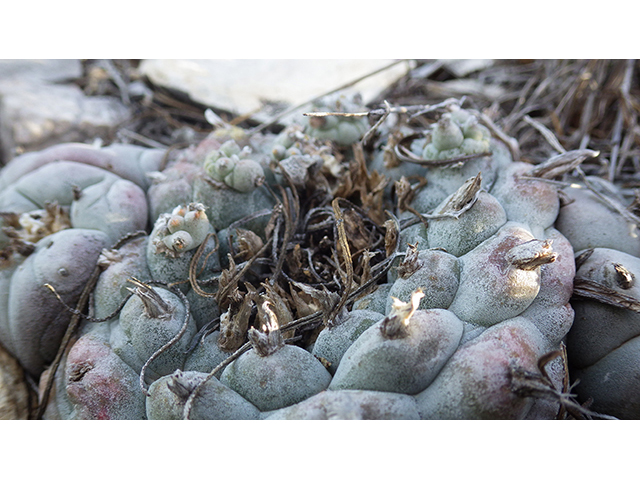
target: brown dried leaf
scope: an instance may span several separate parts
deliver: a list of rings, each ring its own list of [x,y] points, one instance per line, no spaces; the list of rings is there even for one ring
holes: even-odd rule
[[[383,225],[386,230],[385,237],[385,253],[387,258],[396,252],[400,236],[399,228],[398,223],[395,219],[389,219]]]
[[[259,250],[263,247],[264,243],[260,237],[252,231],[244,229],[238,228],[237,227],[236,232],[238,236],[239,250],[236,255],[244,261],[248,260],[258,253]]]
[[[307,316],[321,310],[325,315],[329,314],[340,299],[340,295],[336,293],[329,291],[325,287],[321,290],[299,282],[292,282],[293,286],[297,287],[300,291],[296,292],[290,284],[291,296],[295,302],[296,309],[299,316]]]
[[[271,320],[271,314],[265,308],[265,304],[268,304],[268,308],[275,314],[279,327],[283,327],[294,320],[289,304],[285,298],[289,296],[278,284],[272,285],[268,282],[264,282],[262,285],[266,292],[260,295],[261,301],[257,302],[258,312],[258,324],[261,329]],[[284,333],[284,338],[293,338],[294,330]]]
[[[573,294],[575,297],[591,299],[606,304],[621,308],[625,308],[635,312],[640,312],[640,301],[633,297],[622,294],[610,288],[600,284],[594,281],[582,278],[576,277],[574,281],[574,290]]]
[[[370,232],[368,232],[364,225],[362,217],[353,209],[347,209],[343,211],[344,223],[347,238],[353,251],[353,255],[356,256],[358,252],[362,251],[371,245],[372,238]]]
[[[405,279],[409,277],[419,269],[422,265],[418,257],[419,253],[417,247],[417,243],[414,245],[409,244],[406,253],[404,260],[400,264],[397,269],[398,274],[401,278]]]
[[[233,295],[235,301],[231,302],[226,312],[221,315],[220,320],[220,335],[218,339],[218,344],[221,349],[226,352],[232,352],[238,349],[245,341],[245,336],[248,330],[249,322],[256,293],[256,289],[249,284],[245,284],[249,292],[243,295],[239,293],[239,289],[235,289],[236,295]]]

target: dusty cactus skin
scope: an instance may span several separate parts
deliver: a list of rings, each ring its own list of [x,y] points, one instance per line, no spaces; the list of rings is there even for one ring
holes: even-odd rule
[[[149,420],[181,420],[183,416],[183,409],[189,395],[206,376],[206,374],[192,371],[184,371],[176,370],[173,374],[162,377],[153,383],[149,389],[149,396],[146,400],[146,412]],[[220,383],[216,378],[212,378],[205,385],[200,392],[194,404],[190,418],[197,420],[255,420],[259,418],[260,412],[256,407],[233,390]]]
[[[208,335],[204,336],[204,338],[200,339],[194,349],[188,353],[184,363],[184,371],[194,371],[208,373],[228,357],[231,354],[222,350],[217,342],[220,335],[220,331],[216,331]],[[217,377],[219,378],[222,372],[218,372]]]
[[[110,347],[106,334],[105,328],[95,328],[77,340],[69,352],[61,377],[62,382],[58,382],[58,407],[63,418],[76,419],[145,419],[145,397],[139,386],[139,375],[120,358]]]
[[[459,257],[467,253],[497,232],[507,221],[507,216],[500,202],[489,193],[480,190],[473,205],[470,209],[463,212],[457,217],[445,217],[432,220],[425,235],[429,246],[433,248],[442,248],[454,256]],[[441,215],[445,212],[450,196],[434,209],[434,215]]]
[[[285,345],[275,320],[272,317],[269,323],[265,323],[264,333],[253,329],[248,332],[254,348],[243,354],[226,367],[221,377],[221,382],[239,393],[262,411],[276,410],[299,402],[325,389],[331,381],[331,375],[320,362],[310,352],[293,345]]]
[[[268,420],[416,420],[420,419],[414,398],[408,395],[387,392],[354,390],[344,390],[334,391],[328,390],[317,394],[295,405],[271,412],[264,412],[262,418]]]
[[[113,244],[128,233],[146,229],[148,218],[147,202],[144,190],[132,182],[121,179],[108,178],[83,190],[78,194],[79,198],[72,202],[70,211],[71,223],[77,228],[95,229],[102,231],[108,235]]]
[[[424,295],[420,302],[420,309],[424,310],[437,308],[442,309],[449,308],[458,290],[460,274],[460,266],[457,258],[452,255],[440,250],[421,250],[415,259],[415,266],[405,266],[410,261],[405,261],[399,268],[399,277],[393,284],[389,291],[386,304],[385,314],[390,313],[392,305],[392,297],[407,300],[416,288],[422,288]]]
[[[574,246],[577,266],[574,293],[571,303],[575,312],[575,320],[567,337],[567,349],[571,378],[578,381],[574,390],[581,402],[592,400],[591,408],[596,412],[624,419],[636,419],[640,417],[640,384],[637,379],[637,363],[640,356],[637,339],[640,332],[636,326],[639,296],[635,279],[640,272],[640,243],[637,232],[638,226],[625,199],[616,186],[606,180],[594,177],[585,177],[582,182],[573,184],[563,190],[567,198],[560,210],[556,227]]]
[[[262,411],[276,410],[299,402],[325,389],[331,381],[331,376],[322,364],[310,353],[302,348],[291,345],[286,345],[281,349],[266,357],[262,357],[252,350],[244,354],[225,369],[221,377],[221,382],[239,393]]]
[[[122,302],[131,294],[127,288],[131,285],[126,281],[130,278],[146,279],[151,277],[146,260],[146,252],[148,239],[146,235],[126,243],[117,250],[109,249],[103,249],[98,259],[98,264],[104,269],[97,282],[94,292],[94,315],[98,318],[104,318],[115,312]]]
[[[525,225],[509,222],[493,236],[459,259],[461,263],[460,285],[450,308],[462,321],[484,326],[489,326],[521,314],[535,299],[540,289],[540,266],[555,260],[555,256],[550,243],[536,240]]]
[[[345,353],[329,386],[330,390],[371,390],[410,394],[415,394],[425,389],[433,380],[458,346],[463,330],[462,322],[448,310],[432,309],[430,310],[417,310],[408,320],[407,334],[397,337],[389,337],[383,332],[383,319],[360,335]]]
[[[581,298],[573,302],[576,313],[576,321],[568,337],[568,347],[572,365],[582,369],[587,368],[640,334],[638,323],[638,312],[633,310],[603,303],[595,299]],[[640,272],[640,259],[616,250],[601,248],[595,248],[578,270],[576,276],[579,282],[592,282],[611,291],[611,296],[618,294],[640,300],[640,291],[635,279]]]
[[[618,250],[634,256],[640,256],[640,236],[638,232],[638,225],[624,216],[610,204],[606,203],[593,192],[587,189],[583,185],[575,184],[563,190],[569,200],[560,210],[555,226],[572,244],[576,252],[592,248],[609,248]],[[623,212],[626,206],[620,203],[616,197],[608,195],[611,201],[618,203]],[[601,179],[600,183],[612,189],[616,189],[613,185]]]
[[[531,173],[534,169],[533,165],[520,162],[514,162],[499,171],[494,185],[491,190],[491,194],[499,200],[507,215],[508,220],[527,224],[536,237],[540,236],[543,230],[553,225],[558,215],[560,204],[556,186],[550,184],[535,178]]]
[[[328,371],[334,375],[342,358],[347,350],[360,335],[371,326],[385,317],[380,313],[369,310],[354,310],[345,315],[341,322],[337,325],[326,328],[321,331],[313,347],[312,352],[317,358],[321,358],[329,362]]]
[[[109,245],[110,241],[106,234],[96,230],[67,229],[48,236],[39,241],[35,250],[13,273],[9,290],[8,329],[10,336],[7,343],[15,347],[11,351],[30,374],[37,376],[42,372],[45,365],[53,359],[70,318],[70,314],[60,309],[60,305],[57,299],[43,284],[48,284],[55,288],[59,295],[69,304],[76,302],[83,287],[90,275],[102,249]]]
[[[187,312],[183,303],[176,295],[162,288],[150,288],[142,286],[137,286],[131,290],[135,293],[124,306],[120,314],[118,324],[112,327],[111,342],[114,352],[126,361],[136,372],[140,372],[145,362],[157,351],[179,333],[184,325]],[[167,375],[179,368],[183,368],[186,353],[190,340],[196,332],[195,322],[189,314],[186,332],[183,337],[164,354],[155,359],[149,366],[149,374]]]
[[[426,419],[499,419],[504,418],[523,419],[533,405],[533,399],[520,396],[513,392],[511,388],[512,371],[517,368],[530,371],[537,371],[536,363],[541,352],[538,347],[544,344],[540,333],[530,321],[520,318],[515,318],[500,323],[487,329],[477,338],[465,344],[457,350],[431,385],[415,397],[421,418]]]
[[[165,150],[144,148],[132,145],[114,145],[102,148],[97,148],[89,145],[76,143],[66,143],[47,148],[38,152],[31,152],[21,155],[0,171],[0,191],[16,182],[19,178],[48,164],[64,161],[94,166],[113,173],[119,177],[129,180],[146,190],[151,183],[146,173],[158,171],[165,155]]]

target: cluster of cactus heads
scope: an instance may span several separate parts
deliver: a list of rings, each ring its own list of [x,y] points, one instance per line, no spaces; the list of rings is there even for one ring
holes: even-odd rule
[[[640,309],[635,279],[640,273],[640,244],[635,217],[615,194],[615,187],[594,179],[577,189],[564,181],[581,162],[596,155],[590,150],[567,152],[537,166],[511,159],[507,146],[493,136],[477,115],[450,101],[426,132],[408,134],[396,124],[380,124],[374,152],[365,151],[361,140],[371,127],[365,115],[343,115],[363,110],[342,97],[300,126],[289,127],[278,135],[213,134],[198,145],[176,153],[129,146],[98,148],[68,144],[19,157],[1,172],[0,342],[40,384],[45,419],[281,419],[352,418],[397,419],[554,418],[562,411],[586,412],[584,407],[569,400],[563,349],[566,336],[572,376],[583,379],[577,390],[583,400],[594,398],[594,412],[631,418],[640,417],[640,383],[633,381],[638,355],[634,320]],[[600,214],[608,226],[597,232],[584,212]]]

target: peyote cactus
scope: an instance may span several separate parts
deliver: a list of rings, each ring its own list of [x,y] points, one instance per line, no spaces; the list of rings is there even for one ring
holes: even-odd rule
[[[352,418],[395,419],[553,418],[570,402],[563,388],[566,378],[560,354],[573,320],[574,242],[582,228],[565,218],[562,177],[593,151],[568,152],[537,166],[514,160],[476,114],[451,101],[425,134],[397,135],[404,125],[385,125],[374,152],[365,151],[360,140],[370,128],[366,116],[331,116],[357,108],[341,98],[325,116],[310,117],[307,127],[290,127],[278,135],[215,132],[199,145],[175,153],[125,146],[94,149],[77,145],[63,145],[16,159],[0,173],[3,235],[0,240],[0,341],[41,385],[45,419],[275,419]],[[594,343],[577,330],[569,335],[569,357],[576,372],[585,376],[585,395],[597,397],[589,383],[632,357],[636,332],[625,319],[609,339]],[[593,255],[581,255],[578,277],[605,285],[609,296],[633,304],[636,266],[633,234],[622,242],[626,253],[586,246]],[[391,174],[379,160],[382,149],[395,166]],[[619,307],[598,304],[612,322]],[[610,409],[610,415],[639,416],[637,410]],[[620,395],[638,388],[616,380]],[[626,341],[631,351],[614,349]],[[407,177],[418,173],[420,178],[412,184]]]
[[[576,313],[574,325],[567,338],[568,357],[572,378],[578,381],[575,390],[580,402],[592,401],[592,408],[596,411],[624,419],[640,419],[640,385],[638,367],[640,356],[637,321],[640,310],[640,298],[636,278],[640,273],[640,246],[637,233],[638,219],[633,212],[633,206],[616,186],[605,180],[593,177],[584,177],[583,181],[565,189],[567,197],[560,210],[557,227],[575,246],[577,267],[573,305]]]

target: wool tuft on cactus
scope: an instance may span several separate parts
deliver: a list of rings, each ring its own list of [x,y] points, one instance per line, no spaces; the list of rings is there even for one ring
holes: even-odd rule
[[[536,165],[512,157],[514,143],[481,113],[454,99],[421,109],[427,126],[417,127],[410,110],[389,108],[370,120],[364,105],[342,97],[314,107],[316,111],[278,133],[219,127],[197,145],[167,150],[121,145],[100,148],[68,143],[17,157],[0,172],[0,342],[39,385],[39,415],[46,419],[541,419],[611,417],[640,418],[640,321],[638,218],[627,208],[613,184],[580,176],[580,164],[597,156],[591,149],[565,152]],[[570,379],[580,379],[576,400],[568,387]]]

